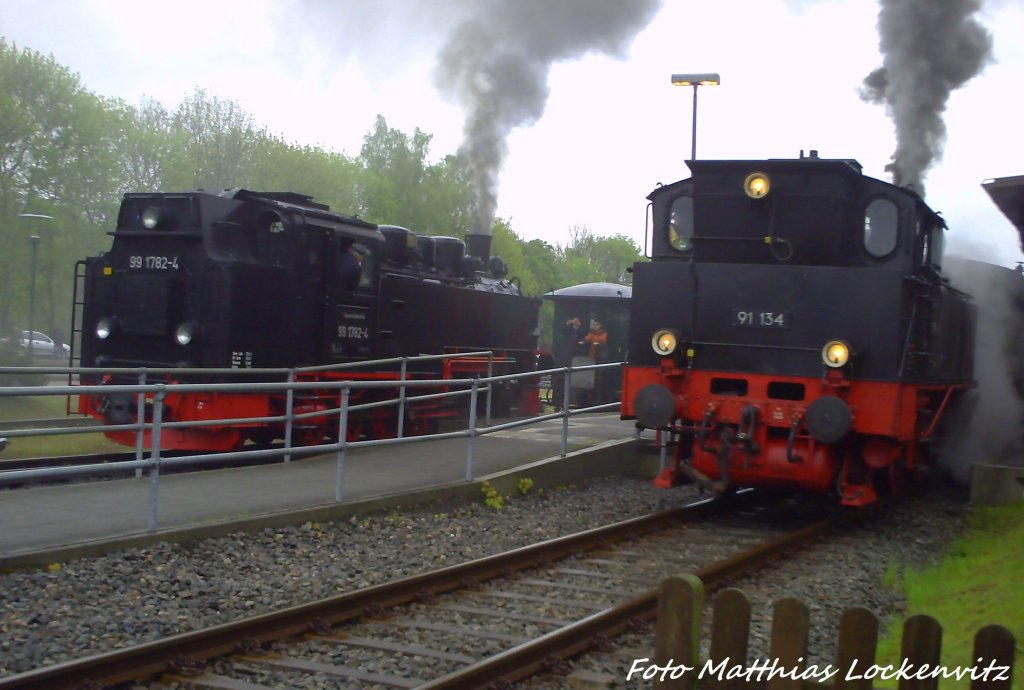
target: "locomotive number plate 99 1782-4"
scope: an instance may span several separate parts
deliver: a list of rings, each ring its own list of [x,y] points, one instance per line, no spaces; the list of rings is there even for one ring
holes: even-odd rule
[[[178,256],[159,256],[149,255],[145,256],[133,255],[129,257],[129,269],[179,270]]]
[[[732,325],[738,327],[769,328],[790,328],[791,315],[787,312],[759,310],[734,310],[733,314]]]

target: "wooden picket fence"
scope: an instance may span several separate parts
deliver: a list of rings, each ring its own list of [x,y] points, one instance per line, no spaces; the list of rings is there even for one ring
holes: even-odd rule
[[[689,690],[697,686],[717,690],[804,690],[829,687],[835,690],[869,690],[874,686],[904,690],[936,690],[940,677],[928,671],[940,665],[941,625],[929,615],[911,616],[904,624],[901,648],[902,665],[890,670],[887,678],[873,674],[880,621],[866,608],[850,608],[841,617],[835,661],[829,666],[836,671],[831,678],[824,678],[825,665],[810,667],[806,664],[810,623],[809,608],[796,598],[784,598],[774,603],[769,656],[747,666],[751,610],[750,600],[738,589],[724,589],[714,595],[709,658],[702,662],[700,656],[704,587],[699,579],[691,575],[667,578],[660,587],[655,635],[654,674],[647,665],[648,680],[655,679],[657,688]],[[946,668],[947,673],[959,672],[971,681],[971,690],[1011,690],[1015,645],[1014,635],[1003,626],[989,625],[978,632],[974,641],[973,667],[965,669]],[[634,678],[640,679],[643,668],[637,666]]]

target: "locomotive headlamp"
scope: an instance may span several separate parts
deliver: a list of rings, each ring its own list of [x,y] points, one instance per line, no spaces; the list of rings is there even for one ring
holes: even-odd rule
[[[848,363],[850,354],[849,346],[844,342],[840,340],[832,340],[825,345],[822,351],[822,358],[825,365],[832,368],[839,368],[844,366]]]
[[[666,356],[671,354],[676,350],[677,344],[677,338],[674,332],[666,329],[663,329],[656,332],[653,337],[651,342],[653,351],[660,356]]]
[[[194,323],[190,322],[186,322],[178,326],[175,333],[175,338],[178,343],[183,346],[189,345],[194,340],[198,333],[198,329]]]
[[[765,197],[769,193],[771,186],[770,180],[766,174],[761,172],[755,172],[748,175],[744,182],[744,190],[747,196],[753,199],[759,199]]]
[[[95,329],[95,335],[102,340],[108,339],[114,332],[116,327],[116,323],[114,319],[105,317],[100,319],[97,323]]]
[[[154,206],[149,206],[144,209],[141,215],[141,222],[144,228],[148,230],[155,230],[160,226],[165,216],[164,212],[161,208]]]

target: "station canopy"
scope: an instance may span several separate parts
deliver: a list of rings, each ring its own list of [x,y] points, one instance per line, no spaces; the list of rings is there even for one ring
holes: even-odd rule
[[[999,208],[1017,229],[1019,234],[1022,250],[1024,250],[1024,175],[991,179],[983,182],[982,186]]]
[[[544,294],[544,299],[556,301],[571,299],[605,299],[614,300],[631,298],[632,287],[628,286],[605,282],[596,282],[570,286]]]

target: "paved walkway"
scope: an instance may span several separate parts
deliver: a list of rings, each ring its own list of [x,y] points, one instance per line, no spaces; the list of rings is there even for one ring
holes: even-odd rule
[[[334,504],[338,463],[334,454],[285,463],[161,476],[158,482],[157,530],[192,528],[302,508]],[[146,533],[149,513],[150,479],[145,477],[33,489],[0,490],[0,558],[41,550]],[[465,482],[469,439],[459,438],[400,445],[353,449],[347,452],[343,470],[343,503]],[[474,450],[473,474],[474,478],[561,454],[561,419],[476,438]],[[620,421],[616,414],[584,414],[570,419],[569,451],[633,435],[633,423]]]

